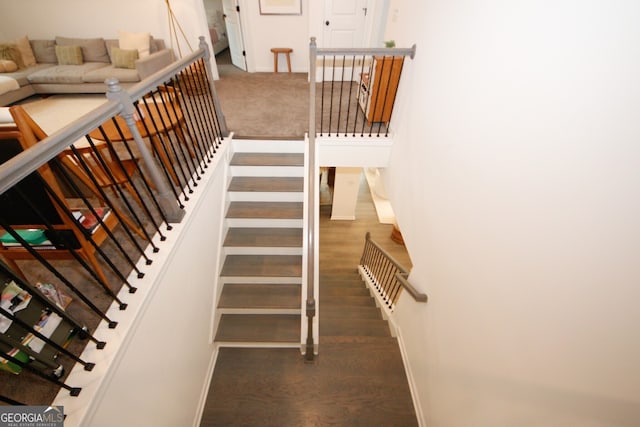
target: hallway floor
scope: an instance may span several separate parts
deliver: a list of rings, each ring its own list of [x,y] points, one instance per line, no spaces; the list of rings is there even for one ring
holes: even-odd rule
[[[351,331],[356,322],[339,325],[329,319],[336,308],[323,285],[342,281],[360,281],[356,268],[364,243],[366,230],[399,261],[407,266],[412,265],[404,247],[390,240],[392,225],[379,223],[366,181],[362,178],[355,221],[330,221],[330,205],[321,207],[320,239],[320,336],[319,354],[313,363],[306,363],[298,349],[242,349],[222,348],[219,353],[201,423],[202,427],[219,426],[416,426],[417,422],[399,349],[395,339],[370,333],[366,336],[356,336]]]

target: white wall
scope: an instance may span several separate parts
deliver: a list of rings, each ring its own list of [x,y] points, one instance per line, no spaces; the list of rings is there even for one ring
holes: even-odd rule
[[[391,0],[387,39],[395,39],[399,46],[417,43],[417,57],[406,66],[395,112],[397,133],[386,186],[414,264],[410,281],[430,295],[427,305],[413,303],[404,294],[396,313],[425,423],[429,426],[640,426],[640,342],[638,338],[640,287],[640,84],[640,25],[640,3],[633,1],[492,1],[428,0],[424,2]]]
[[[138,31],[149,31],[155,36],[162,37],[168,42],[167,10],[163,1],[139,0],[134,2],[122,0],[116,0],[108,2],[101,1],[63,0],[52,2],[44,2],[36,0],[26,0],[19,2],[8,0],[0,0],[0,7],[3,17],[2,34],[3,38],[17,37],[26,34],[31,38],[52,38],[57,35],[75,37],[117,37],[117,30]],[[173,0],[172,5],[179,1]]]
[[[248,71],[253,72],[273,72],[273,55],[270,50],[273,47],[290,47],[294,51],[291,55],[292,72],[304,72],[308,71],[309,19],[309,11],[308,0],[302,0],[302,15],[260,15],[259,2],[251,0],[240,0],[241,17],[246,46]],[[280,70],[286,70],[286,63],[282,54],[281,56]]]
[[[205,9],[207,21],[209,28],[213,28],[215,23],[219,22],[219,17],[223,12],[222,0],[203,0],[203,4]]]

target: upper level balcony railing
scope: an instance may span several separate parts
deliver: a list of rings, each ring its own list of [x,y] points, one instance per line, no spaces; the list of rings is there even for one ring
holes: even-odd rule
[[[37,389],[39,398],[67,390],[72,397],[80,395],[82,388],[66,379],[70,371],[78,368],[93,371],[97,360],[84,358],[84,350],[89,346],[101,351],[110,343],[94,334],[100,324],[117,331],[120,322],[117,310],[125,312],[129,305],[127,295],[138,291],[146,270],[177,223],[181,221],[198,186],[228,133],[212,83],[208,50],[202,39],[200,49],[124,92],[115,80],[107,81],[107,98],[92,111],[51,135],[47,135],[23,106],[9,107],[12,120],[0,125],[0,289],[3,295],[0,312],[0,400],[12,404],[48,405],[51,401],[29,401]]]
[[[306,313],[308,321],[307,329],[306,358],[309,360],[313,358],[314,317],[317,310],[318,283],[318,256],[316,252],[318,240],[318,227],[317,220],[318,202],[316,193],[319,186],[318,138],[352,139],[389,136],[393,109],[406,55],[414,58],[416,46],[409,49],[386,48],[382,49],[363,48],[353,49],[322,49],[317,47],[315,38],[311,38],[309,53],[309,85],[310,91],[308,148],[308,158],[306,232],[305,240],[308,248],[306,270],[307,274]]]
[[[311,85],[311,101],[310,129],[316,129],[317,136],[352,137],[389,136],[394,105],[406,57],[414,58],[416,48],[373,48],[336,49],[318,48],[313,37],[310,43],[310,82],[318,82]]]

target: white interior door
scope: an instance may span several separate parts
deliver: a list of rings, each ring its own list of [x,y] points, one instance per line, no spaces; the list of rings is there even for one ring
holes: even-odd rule
[[[225,23],[228,37],[230,54],[233,65],[243,70],[247,70],[245,51],[242,33],[238,0],[223,0],[223,11],[225,18]]]
[[[364,47],[364,35],[365,23],[369,13],[367,0],[325,0],[325,8],[323,28],[323,47],[330,48],[355,48]]]

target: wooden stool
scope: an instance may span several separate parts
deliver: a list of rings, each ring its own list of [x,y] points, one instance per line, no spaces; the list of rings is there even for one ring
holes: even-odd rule
[[[271,51],[274,55],[274,72],[278,73],[278,54],[282,53],[286,55],[286,57],[288,68],[288,72],[291,73],[290,53],[294,50],[290,48],[271,48]]]

